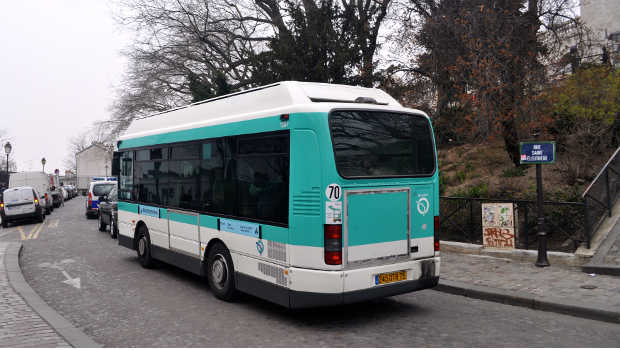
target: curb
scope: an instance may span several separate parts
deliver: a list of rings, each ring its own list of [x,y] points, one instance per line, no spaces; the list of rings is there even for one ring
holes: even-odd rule
[[[620,308],[605,305],[591,304],[585,307],[583,302],[574,299],[550,297],[542,297],[530,293],[509,291],[491,287],[472,285],[454,281],[444,280],[440,280],[439,284],[433,289],[438,291],[467,297],[534,309],[544,311],[548,311],[596,320],[615,323],[620,323]]]
[[[69,322],[44,302],[41,298],[29,285],[24,278],[19,263],[19,258],[23,248],[22,243],[10,243],[7,248],[5,261],[9,282],[13,289],[24,299],[27,304],[73,347],[78,348],[98,348],[103,346],[95,342],[83,332],[75,327]]]
[[[593,264],[583,265],[582,271],[586,273],[594,273],[607,275],[620,276],[620,266],[615,265]]]
[[[510,259],[516,261],[534,263],[537,259],[537,250],[514,249],[508,250],[484,248],[483,245],[441,240],[440,243],[442,251],[450,252],[460,254],[479,255],[483,255]],[[584,265],[589,258],[571,253],[548,251],[548,261],[553,265],[557,264],[562,265],[580,267]]]

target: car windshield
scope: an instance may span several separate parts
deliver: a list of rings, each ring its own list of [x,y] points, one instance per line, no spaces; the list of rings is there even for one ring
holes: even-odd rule
[[[93,186],[93,195],[96,196],[103,196],[108,194],[115,186],[115,184],[97,184]]]
[[[394,112],[361,110],[339,110],[331,113],[329,120],[337,169],[344,178],[363,177],[399,177],[428,176],[432,174],[435,168],[435,157],[431,130],[429,121],[424,116]]]

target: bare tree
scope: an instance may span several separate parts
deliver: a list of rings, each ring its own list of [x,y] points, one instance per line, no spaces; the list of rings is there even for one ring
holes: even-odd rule
[[[94,144],[101,144],[113,149],[113,143],[117,136],[114,131],[115,130],[114,125],[107,121],[101,121],[93,124],[89,130],[74,136],[69,139],[68,154],[66,158],[64,159],[63,164],[66,169],[75,172],[76,168],[75,157],[76,154],[84,150]]]
[[[375,73],[375,54],[379,46],[379,32],[392,0],[214,0],[210,1],[196,0],[119,0],[118,22],[136,32],[135,43],[124,52],[130,61],[130,68],[116,102],[111,108],[116,130],[123,130],[133,119],[199,100],[280,80],[314,80],[357,84],[370,86],[379,81]]]
[[[413,79],[423,78],[432,81],[437,90],[438,125],[448,129],[460,126],[459,134],[468,134],[471,140],[480,140],[499,135],[504,141],[506,150],[515,165],[519,164],[519,140],[528,135],[531,127],[538,122],[533,97],[543,89],[551,76],[547,70],[548,63],[558,56],[567,35],[560,30],[568,25],[578,29],[579,23],[573,9],[576,5],[574,0],[410,0],[400,3],[406,40],[411,40],[417,48],[415,58],[397,68]]]

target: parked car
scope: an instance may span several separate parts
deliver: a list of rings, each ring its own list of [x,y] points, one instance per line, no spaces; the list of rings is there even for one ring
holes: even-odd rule
[[[18,187],[6,189],[3,193],[3,202],[0,202],[0,214],[2,217],[2,227],[6,228],[10,222],[13,222],[26,219],[33,219],[43,223],[45,216],[44,210],[40,202],[40,196],[34,187],[27,186],[21,186],[23,187]]]
[[[24,186],[28,186],[34,188],[40,195],[39,201],[45,212],[45,214],[49,214],[54,210],[52,190],[49,181],[48,175],[43,172],[32,171],[30,172],[20,172],[11,174],[9,180],[9,188],[14,188]]]
[[[99,231],[105,232],[108,228],[111,238],[116,238],[118,233],[118,214],[117,203],[118,199],[117,192],[117,188],[113,188],[108,194],[102,197],[99,206]]]
[[[71,194],[71,198],[76,198],[74,197],[78,196],[78,193],[76,187],[73,185],[69,185],[70,190]]]
[[[64,185],[63,188],[67,191],[68,195],[68,199],[70,199],[74,198],[77,194],[74,186],[72,185]]]
[[[64,187],[60,187],[60,191],[62,194],[64,201],[69,200],[69,195],[67,191]]]
[[[117,187],[117,181],[94,181],[90,183],[89,188],[87,195],[86,208],[86,214],[85,212],[87,218],[98,217],[98,210],[99,198],[108,194],[112,189]]]

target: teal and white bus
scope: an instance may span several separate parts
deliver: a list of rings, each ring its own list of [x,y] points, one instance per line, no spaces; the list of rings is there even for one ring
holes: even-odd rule
[[[118,179],[118,243],[136,251],[141,266],[150,267],[154,260],[166,262],[205,277],[216,297],[229,301],[238,290],[290,308],[298,308],[349,303],[430,288],[438,283],[440,267],[438,231],[439,200],[438,175],[435,144],[430,118],[421,111],[405,108],[382,90],[319,83],[282,82],[216,98],[133,121],[119,140],[113,168]]]

